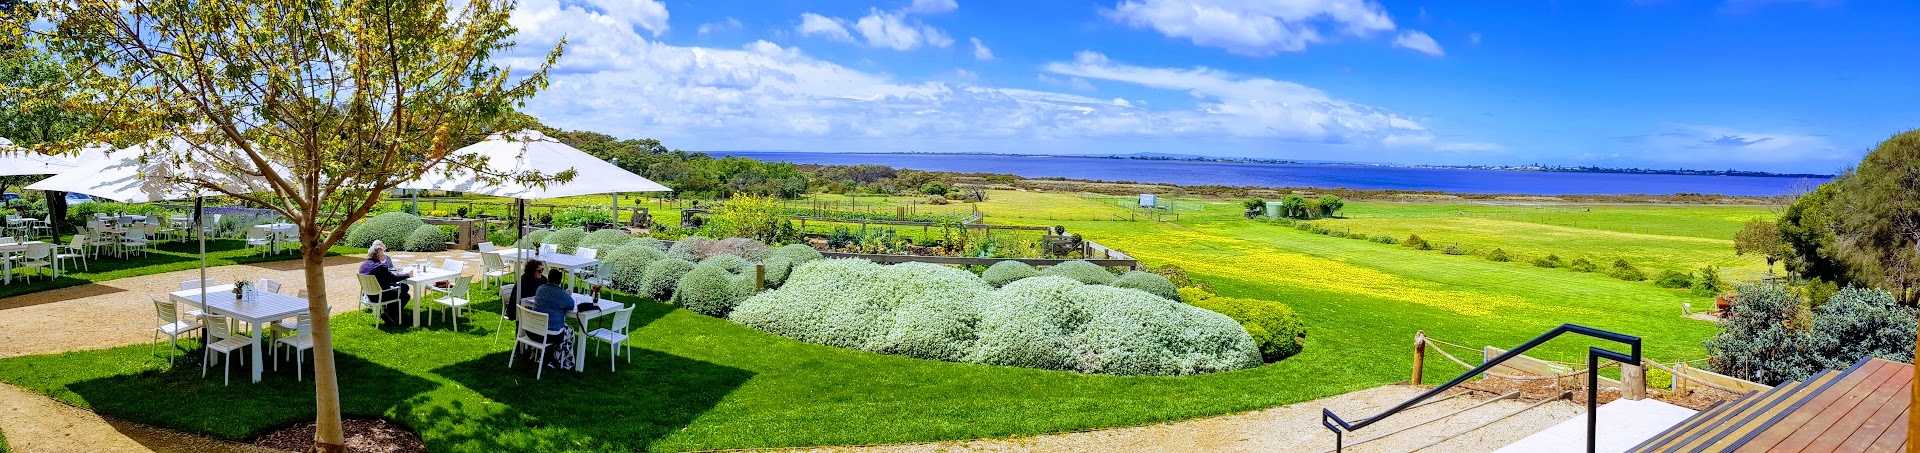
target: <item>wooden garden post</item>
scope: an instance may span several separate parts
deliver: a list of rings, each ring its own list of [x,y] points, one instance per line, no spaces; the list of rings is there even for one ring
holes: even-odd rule
[[[1621,363],[1621,374],[1622,398],[1629,400],[1644,400],[1647,387],[1643,364],[1633,364]]]
[[[765,290],[765,268],[763,264],[755,264],[755,283],[756,293],[760,292]]]
[[[1427,345],[1427,340],[1424,335],[1424,331],[1417,331],[1414,341],[1414,359],[1412,368],[1411,379],[1409,383],[1416,386],[1421,385],[1422,381],[1423,368]]]

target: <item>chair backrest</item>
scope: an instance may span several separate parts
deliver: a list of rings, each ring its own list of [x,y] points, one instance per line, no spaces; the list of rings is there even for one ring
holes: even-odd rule
[[[209,315],[203,320],[202,324],[206,330],[206,335],[210,338],[228,338],[233,336],[225,317]]]
[[[24,254],[25,258],[30,259],[44,259],[51,255],[52,248],[52,244],[43,243],[27,244]]]
[[[169,325],[178,321],[178,313],[177,306],[171,302],[154,295],[149,295],[150,299],[155,306],[157,318],[157,325]]]
[[[495,250],[496,249],[495,245],[490,242],[483,242],[478,245],[478,250],[480,253],[487,254]]]
[[[249,239],[268,239],[271,233],[263,227],[256,226],[248,229],[246,237]]]
[[[311,337],[312,331],[312,322],[311,315],[307,314],[302,314],[297,316],[297,324],[295,337]]]
[[[308,299],[309,295],[308,290],[303,288],[297,291],[297,298],[304,299]]]
[[[22,219],[18,214],[6,214],[5,217],[8,222],[16,222]]]
[[[630,306],[626,308],[616,311],[612,325],[611,330],[624,333],[628,330],[631,320],[633,312],[638,306]]]
[[[124,237],[128,239],[146,239],[146,233],[144,229],[135,227],[129,227],[125,233]]]
[[[88,220],[86,223],[87,228],[94,230],[98,230],[104,228],[104,223],[100,220]]]
[[[538,253],[543,254],[552,254],[557,253],[557,244],[541,244]]]
[[[82,233],[83,234],[76,234],[71,238],[69,248],[77,249],[86,247],[88,238],[86,234]]]
[[[590,259],[597,259],[598,250],[594,248],[584,247],[578,247],[573,255],[581,258]]]
[[[512,283],[508,283],[499,286],[497,291],[498,295],[504,306],[508,306],[517,305],[518,299],[514,297],[517,285]]]
[[[204,280],[194,280],[184,281],[179,284],[181,290],[187,290],[200,288],[204,286],[213,286],[213,279],[206,279]]]
[[[13,237],[0,236],[0,244],[7,244],[16,242]]]
[[[454,278],[452,286],[449,290],[449,295],[457,295],[460,297],[465,298],[469,296],[468,294],[471,283],[471,277],[462,275]]]
[[[457,272],[463,272],[465,262],[448,258],[450,259],[443,259],[440,268],[446,270]]]
[[[519,331],[531,333],[544,336],[549,335],[548,326],[548,314],[541,312],[537,312],[522,306],[515,304],[518,310],[518,314],[517,327]]]
[[[358,278],[363,296],[376,296],[382,294],[385,289],[381,287],[377,279],[373,275],[359,274]]]
[[[481,253],[483,270],[490,271],[502,269],[507,267],[506,265],[499,255],[494,253]]]
[[[268,291],[274,293],[279,293],[282,286],[280,282],[270,279],[260,279],[259,282],[260,286]]]

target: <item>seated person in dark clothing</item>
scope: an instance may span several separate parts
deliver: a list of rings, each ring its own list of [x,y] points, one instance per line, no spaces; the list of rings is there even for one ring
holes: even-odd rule
[[[398,272],[392,267],[383,246],[370,249],[367,261],[363,262],[359,269],[359,274],[373,276],[382,288],[398,290],[377,295],[368,295],[369,301],[378,301],[378,297],[397,297],[400,303],[385,305],[379,316],[385,324],[398,324],[402,322],[403,305],[410,300],[409,287],[401,283],[413,275],[409,272]]]
[[[546,283],[544,276],[545,269],[542,261],[535,259],[528,259],[525,263],[518,283],[514,285],[514,300],[524,302],[532,299],[540,286]],[[506,310],[508,320],[517,320],[517,310]]]
[[[566,323],[566,316],[575,309],[573,295],[558,283],[561,281],[561,271],[557,269],[550,269],[546,277],[546,283],[538,287],[531,310],[548,315],[548,349],[546,354],[548,366],[563,369],[570,369],[574,367],[574,358],[572,354],[575,340],[573,333]]]

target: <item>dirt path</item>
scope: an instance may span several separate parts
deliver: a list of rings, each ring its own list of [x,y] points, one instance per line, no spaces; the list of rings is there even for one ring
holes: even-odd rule
[[[0,299],[0,358],[106,348],[152,342],[155,314],[149,295],[166,297],[166,293],[180,289],[178,283],[198,278],[198,269],[127,278]],[[10,385],[0,384],[0,432],[4,432],[11,448],[20,453],[57,452],[266,452],[271,450],[110,419]],[[283,293],[297,293],[304,279],[298,260],[208,268],[207,277],[217,282],[230,282],[240,277],[267,278],[286,283]],[[363,257],[329,257],[326,267],[329,306],[335,314],[356,310],[358,293],[356,270]],[[397,264],[413,264],[430,257],[435,264],[447,257],[466,261],[469,275],[479,264],[478,256],[461,252],[394,254]],[[77,313],[87,314],[87,322],[73,322]]]
[[[856,447],[835,447],[795,450],[801,452],[1064,452],[1100,451],[1317,452],[1333,449],[1335,438],[1320,425],[1320,410],[1326,407],[1346,416],[1366,416],[1409,399],[1427,388],[1390,385],[1259,411],[1153,425],[1007,439],[987,439],[968,441]],[[1582,406],[1566,401],[1554,401],[1515,416],[1501,420],[1468,434],[1433,444],[1447,434],[1461,432],[1470,427],[1525,408],[1536,401],[1501,401],[1373,442],[1353,445],[1354,437],[1366,438],[1485,401],[1489,394],[1475,393],[1406,411],[1349,438],[1348,452],[1405,452],[1420,449],[1453,452],[1489,452],[1585,412]]]

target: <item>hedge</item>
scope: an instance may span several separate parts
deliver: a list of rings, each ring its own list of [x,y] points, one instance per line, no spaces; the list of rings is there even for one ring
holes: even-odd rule
[[[1000,287],[1018,280],[1040,275],[1040,271],[1032,266],[1018,261],[1007,260],[998,262],[988,267],[981,276],[986,282],[996,287]]]
[[[555,245],[558,252],[565,254],[571,254],[576,252],[578,244],[586,236],[586,232],[580,228],[574,227],[558,229],[546,236],[539,242],[544,245]]]
[[[617,290],[631,294],[644,294],[645,272],[648,265],[665,257],[664,251],[643,245],[627,245],[615,248],[603,254],[602,265],[607,267],[611,286]]]
[[[1279,361],[1302,351],[1306,334],[1304,323],[1295,311],[1286,305],[1271,301],[1217,297],[1188,301],[1192,305],[1226,315],[1240,323],[1259,346],[1262,358],[1267,362]]]
[[[585,247],[605,251],[624,246],[630,238],[625,232],[617,229],[603,229],[589,233],[577,243],[577,247]]]
[[[677,258],[668,257],[653,262],[647,265],[644,271],[639,295],[645,296],[657,301],[668,301],[672,300],[673,293],[680,279],[696,266],[693,262]]]
[[[404,250],[416,252],[435,252],[447,250],[446,243],[452,239],[437,226],[423,224],[408,235],[404,243]]]
[[[419,217],[401,212],[389,212],[365,219],[349,228],[345,241],[348,247],[367,247],[375,240],[381,241],[391,249],[403,249],[412,234],[425,224]]]
[[[1174,301],[1181,301],[1180,296],[1175,286],[1170,280],[1163,276],[1151,273],[1139,271],[1129,271],[1113,281],[1110,286],[1139,290]]]
[[[1058,264],[1041,271],[1041,275],[1065,277],[1089,284],[1109,284],[1117,278],[1110,272],[1103,267],[1086,261],[1074,260]]]

